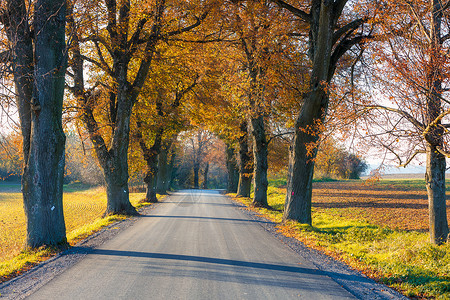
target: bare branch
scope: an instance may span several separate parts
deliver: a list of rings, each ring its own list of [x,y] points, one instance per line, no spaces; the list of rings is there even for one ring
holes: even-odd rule
[[[429,133],[432,128],[438,126],[443,126],[439,124],[444,117],[450,114],[450,110],[447,110],[443,112],[431,122],[428,125],[424,130],[422,134],[424,137]],[[444,125],[443,127],[445,128]]]
[[[414,158],[417,154],[423,154],[427,152],[423,150],[416,150],[412,156],[403,164],[400,164],[399,167],[406,167]]]
[[[450,158],[450,152],[447,151],[442,148],[443,147],[437,146],[436,148],[440,154],[444,155],[445,157]]]
[[[393,108],[388,107],[379,105],[374,105],[376,106],[364,106],[364,110],[380,109],[383,110],[394,112],[403,116],[404,117],[417,128],[421,130],[421,131],[424,130],[425,126],[415,118],[407,112],[399,109]]]
[[[406,1],[406,2],[410,9],[419,26],[422,33],[427,39],[430,42],[428,43],[432,43],[432,41],[427,29],[426,30],[425,23],[424,25],[422,18],[421,20],[415,9],[411,1]]]

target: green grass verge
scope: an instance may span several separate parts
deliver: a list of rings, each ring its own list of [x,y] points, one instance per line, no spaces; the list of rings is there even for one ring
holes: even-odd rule
[[[50,258],[69,246],[65,246],[60,248],[56,247],[43,247],[36,249],[26,249],[22,251],[16,256],[11,259],[0,261],[0,283],[6,281],[23,273],[37,264]],[[92,223],[79,226],[67,234],[68,244],[73,245],[89,236],[114,223],[127,218],[127,216],[121,215],[113,215],[95,219]],[[88,190],[90,187],[83,185],[70,185],[68,190],[65,191],[68,193],[73,193]],[[139,202],[135,195],[131,194],[130,199],[133,205],[138,209],[152,204]],[[158,199],[160,200],[164,199],[165,195],[158,195]]]
[[[338,217],[334,211],[313,209],[313,225],[309,226],[290,221],[282,224],[282,213],[285,197],[285,190],[275,186],[281,186],[279,181],[271,181],[268,191],[268,203],[274,209],[250,208],[279,224],[278,229],[286,235],[296,238],[311,247],[322,251],[340,260],[344,261],[351,266],[362,271],[369,276],[396,289],[408,297],[423,298],[450,299],[450,243],[440,246],[433,245],[428,242],[428,233],[409,231],[402,231],[370,224],[363,220]],[[415,188],[421,184],[420,179],[419,182],[404,181],[405,188]],[[234,198],[249,207],[251,206],[251,198]],[[388,183],[392,188],[393,184],[400,189],[403,185],[403,181],[396,180]]]
[[[25,249],[17,256],[9,260],[0,263],[0,277],[1,281],[7,280],[23,272],[56,254],[64,249],[52,247],[43,247],[36,249]],[[126,218],[126,216],[118,215],[113,216],[109,216],[95,220],[92,224],[82,226],[71,232],[67,236],[67,238],[70,243],[74,243],[83,239],[91,235],[105,227],[113,223]]]

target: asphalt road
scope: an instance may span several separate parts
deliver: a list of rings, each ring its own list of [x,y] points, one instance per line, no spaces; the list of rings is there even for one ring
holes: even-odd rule
[[[54,278],[31,295],[28,299],[225,299],[355,299],[350,293],[268,232],[259,223],[264,221],[252,220],[225,197],[214,191],[196,190],[187,190],[172,195],[131,226],[89,254],[73,266]]]

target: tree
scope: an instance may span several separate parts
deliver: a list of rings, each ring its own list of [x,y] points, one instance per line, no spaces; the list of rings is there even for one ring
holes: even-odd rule
[[[437,0],[427,1],[402,1],[385,3],[382,27],[382,33],[385,38],[381,44],[373,50],[375,60],[373,76],[373,82],[379,83],[378,89],[390,104],[382,103],[378,100],[363,106],[363,110],[377,111],[377,115],[370,114],[366,119],[372,124],[366,128],[372,142],[376,142],[396,158],[401,166],[405,166],[421,153],[426,154],[426,172],[425,176],[429,203],[430,241],[439,245],[448,239],[449,231],[446,209],[445,183],[446,157],[450,157],[448,146],[448,133],[450,108],[448,99],[450,61],[447,53],[449,49],[448,23],[450,10],[450,2]]]
[[[361,158],[354,154],[347,151],[338,145],[336,141],[333,138],[329,137],[319,143],[320,144],[316,159],[314,177],[330,178],[351,179],[359,179],[361,174],[366,170],[368,166]]]
[[[64,90],[64,78],[66,67],[65,23],[66,19],[66,2],[62,0],[36,0],[32,11],[27,11],[27,3],[23,0],[11,0],[6,2],[6,10],[2,11],[1,21],[5,27],[9,42],[16,93],[16,100],[19,113],[23,143],[24,169],[23,167],[22,186],[25,213],[27,220],[27,231],[26,246],[34,248],[44,245],[56,245],[66,243],[66,236],[62,200],[64,168],[64,157],[65,137],[62,127],[62,109]],[[33,13],[33,29],[29,17]]]
[[[77,26],[81,19],[75,18],[78,6],[71,5],[73,13],[70,14],[69,25],[72,36],[72,48],[71,66],[73,74],[73,85],[70,89],[75,97],[80,110],[81,118],[93,144],[99,161],[104,173],[108,200],[105,214],[116,214],[120,213],[135,214],[136,212],[129,200],[128,181],[128,148],[130,137],[130,122],[132,109],[140,94],[148,75],[158,43],[168,37],[181,34],[198,27],[207,16],[206,9],[197,15],[191,10],[186,14],[187,9],[192,8],[194,3],[167,6],[165,0],[149,1],[126,1],[106,0],[89,10],[100,12],[95,16],[81,16],[93,20],[89,28]],[[84,77],[84,64],[89,63],[98,75],[91,87],[87,87]],[[85,56],[81,50],[81,44],[92,51]],[[81,5],[93,5],[79,2],[80,11],[84,10]],[[199,4],[197,11],[203,10]],[[106,16],[106,20],[100,17]]]
[[[172,182],[172,177],[174,165],[175,157],[175,142],[177,135],[175,135],[171,139],[164,142],[161,148],[160,153],[158,157],[158,165],[157,184],[156,191],[160,194],[167,194],[167,192],[171,186]]]
[[[240,131],[241,135],[239,138],[239,156],[240,160],[239,169],[239,180],[237,194],[238,197],[250,197],[252,177],[253,177],[253,157],[251,151],[251,147],[249,147],[248,134],[248,127],[247,122],[243,121],[240,126]]]
[[[238,189],[239,173],[238,165],[235,154],[235,150],[233,146],[226,144],[226,163],[228,176],[227,185],[227,192],[234,193],[236,193]]]
[[[147,188],[145,201],[154,203],[158,201],[156,194],[156,188],[158,169],[158,157],[165,141],[172,139],[172,136],[178,134],[183,128],[182,116],[179,109],[183,96],[187,93],[191,91],[196,84],[196,79],[192,84],[186,87],[182,86],[181,82],[178,82],[176,89],[173,93],[173,100],[169,101],[170,96],[165,93],[161,87],[157,87],[156,106],[157,117],[153,117],[139,109],[135,112],[136,120],[135,136],[136,136],[147,167],[146,174],[144,178]],[[144,133],[147,137],[150,132],[154,134],[152,146],[148,146],[148,138],[144,139]],[[157,122],[153,126],[153,131],[148,126],[144,129],[144,123],[148,124],[150,120]],[[143,106],[139,106],[141,109]]]
[[[203,161],[209,146],[210,146],[212,139],[212,134],[204,130],[199,129],[196,133],[193,134],[190,139],[190,145],[192,148],[192,161],[194,176],[194,188],[197,189],[199,188],[199,178],[200,166]]]
[[[308,1],[303,5],[308,9],[303,9],[281,0],[271,0],[281,7],[289,11],[301,20],[308,28],[308,55],[311,63],[309,86],[308,91],[303,96],[301,110],[295,122],[295,134],[291,149],[287,190],[283,220],[293,219],[306,224],[312,224],[311,210],[312,184],[314,165],[320,133],[324,130],[324,124],[329,103],[329,88],[340,59],[352,47],[364,41],[367,36],[362,25],[369,20],[368,16],[358,16],[354,12],[352,16],[345,8],[348,0],[339,0],[335,1],[319,0]],[[352,7],[359,4],[358,3],[352,3]],[[303,28],[299,28],[300,36]],[[359,11],[353,7],[354,11]]]

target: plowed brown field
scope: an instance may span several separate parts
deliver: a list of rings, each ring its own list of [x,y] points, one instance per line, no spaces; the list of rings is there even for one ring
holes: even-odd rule
[[[372,224],[386,226],[395,229],[424,231],[428,231],[428,205],[427,196],[425,185],[416,184],[412,185],[404,184],[400,181],[396,181],[392,184],[381,183],[371,184],[367,184],[361,181],[341,182],[318,182],[313,184],[313,208],[320,210],[327,209],[328,212],[342,217],[364,219]],[[447,215],[450,216],[450,205],[447,205]]]

